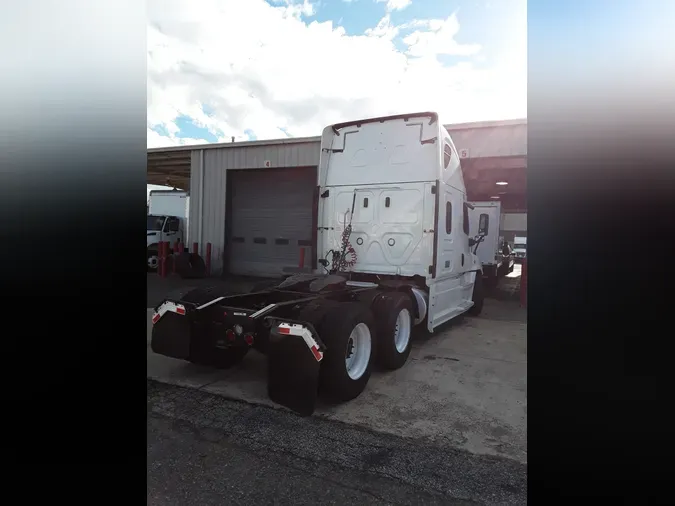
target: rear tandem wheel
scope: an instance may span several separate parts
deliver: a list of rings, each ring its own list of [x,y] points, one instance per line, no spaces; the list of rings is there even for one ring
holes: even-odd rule
[[[374,312],[378,323],[377,358],[378,364],[389,370],[395,370],[401,368],[405,363],[410,355],[413,318],[413,307],[411,298],[406,293],[394,291],[395,292],[384,292],[374,304]]]
[[[357,302],[348,302],[338,304],[327,313],[320,326],[320,335],[327,348],[321,365],[319,382],[321,387],[329,396],[335,400],[343,402],[354,399],[362,393],[366,386],[370,377],[376,330],[374,318],[370,310],[362,304]]]

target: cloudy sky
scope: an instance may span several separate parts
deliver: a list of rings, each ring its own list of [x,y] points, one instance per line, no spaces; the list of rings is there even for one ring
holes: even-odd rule
[[[234,136],[237,141],[319,135],[324,126],[342,120],[420,110],[438,110],[444,123],[526,117],[526,0],[148,0],[148,147],[228,141]]]

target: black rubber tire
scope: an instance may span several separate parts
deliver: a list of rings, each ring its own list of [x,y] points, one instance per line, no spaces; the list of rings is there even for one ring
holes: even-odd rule
[[[483,278],[480,272],[477,272],[474,284],[472,296],[472,300],[475,304],[468,310],[468,314],[472,316],[477,316],[481,314],[483,308],[484,302],[484,293]]]
[[[198,254],[185,252],[175,257],[176,267],[176,272],[184,279],[196,279],[203,278],[206,273],[206,266],[204,261]]]
[[[320,325],[320,336],[327,348],[321,363],[319,382],[321,391],[335,401],[344,402],[351,400],[359,396],[365,388],[370,377],[373,360],[373,352],[377,343],[375,322],[371,311],[363,304],[356,302],[339,303],[327,313]],[[371,355],[364,374],[358,380],[353,380],[348,376],[345,360],[350,334],[358,323],[365,323],[369,328],[371,335]]]
[[[159,257],[157,251],[151,250],[147,250],[146,259],[146,271],[149,272],[153,273],[158,271],[159,263],[159,258],[157,263],[157,267],[152,268],[149,264],[149,260],[151,256]]]
[[[377,340],[376,363],[387,370],[394,370],[401,368],[406,362],[411,352],[412,340],[412,331],[414,320],[413,304],[409,295],[402,292],[384,292],[373,304],[373,310],[377,323]],[[410,316],[410,334],[408,344],[402,353],[397,350],[395,342],[395,334],[398,315],[403,310],[407,310]]]

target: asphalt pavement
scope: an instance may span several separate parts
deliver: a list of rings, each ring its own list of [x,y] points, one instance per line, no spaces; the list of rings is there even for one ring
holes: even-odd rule
[[[340,422],[312,417],[304,419],[286,411],[234,401],[202,391],[147,380],[147,505],[151,505],[294,504],[354,504],[441,505],[495,504],[504,505],[526,504],[527,465],[507,458],[479,455],[422,439],[409,438],[376,432]]]

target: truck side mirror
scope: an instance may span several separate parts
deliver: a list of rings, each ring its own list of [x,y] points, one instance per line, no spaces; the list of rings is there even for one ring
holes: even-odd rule
[[[476,243],[477,241],[473,238],[469,238],[469,247],[473,247]]]
[[[478,234],[484,236],[488,234],[489,226],[489,216],[486,214],[481,214],[479,220],[479,227]]]

